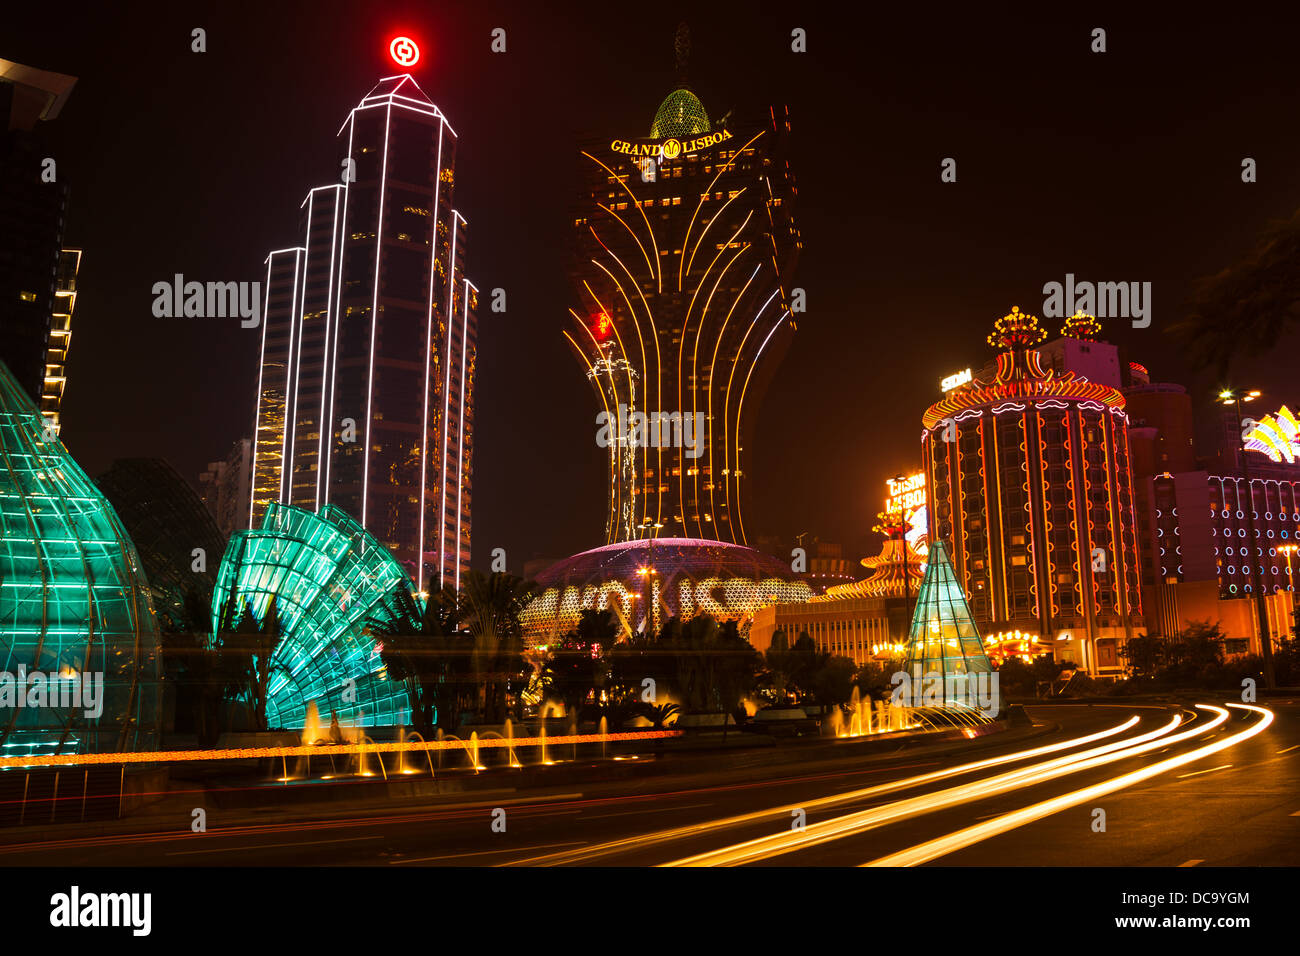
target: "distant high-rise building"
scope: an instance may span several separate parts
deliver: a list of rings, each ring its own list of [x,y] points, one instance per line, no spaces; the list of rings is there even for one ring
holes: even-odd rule
[[[82,250],[64,249],[60,254],[55,293],[55,304],[52,314],[40,408],[44,417],[59,428],[61,407],[67,380],[66,365],[70,342],[72,316],[76,306],[77,282]]]
[[[235,532],[248,528],[248,505],[251,485],[252,467],[252,444],[249,438],[241,438],[234,443],[225,459],[209,463],[206,470],[199,476],[200,496],[215,520],[218,528],[225,539]]]
[[[45,410],[47,357],[60,280],[68,189],[55,161],[34,131],[38,122],[56,119],[77,78],[0,60],[0,197],[0,356],[25,392]]]
[[[303,246],[275,251],[268,257],[248,527],[258,527],[269,503],[276,502],[316,512],[331,503],[355,518],[405,566],[422,590],[445,583],[456,586],[469,560],[477,290],[464,275],[466,221],[453,207],[457,133],[410,75],[385,78],[351,111],[339,134],[346,142],[342,183],[311,189],[302,205]]]
[[[576,299],[565,335],[598,395],[597,411],[608,430],[596,439],[608,448],[606,542],[624,542],[653,534],[746,543],[741,507],[748,474],[750,425],[754,406],[793,327],[790,279],[801,241],[793,219],[794,180],[785,151],[791,123],[785,108],[771,108],[758,121],[711,119],[699,97],[684,82],[688,36],[678,30],[678,82],[659,106],[645,136],[621,136],[587,142],[581,150],[581,190],[575,227],[577,256],[572,270]]]

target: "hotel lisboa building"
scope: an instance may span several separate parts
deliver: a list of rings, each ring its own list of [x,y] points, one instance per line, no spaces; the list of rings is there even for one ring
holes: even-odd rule
[[[923,414],[922,452],[930,512],[930,539],[944,541],[981,633],[986,638],[1017,631],[1031,634],[1061,662],[1074,662],[1094,675],[1119,674],[1125,669],[1120,649],[1144,625],[1133,478],[1126,411],[1116,347],[1097,340],[1097,320],[1079,314],[1067,321],[1061,338],[1040,348],[1046,336],[1035,317],[1015,310],[998,321],[988,341],[998,352],[995,363],[977,375],[951,377],[947,393]]]

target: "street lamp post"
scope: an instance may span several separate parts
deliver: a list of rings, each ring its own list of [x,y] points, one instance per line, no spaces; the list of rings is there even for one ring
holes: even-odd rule
[[[1247,551],[1258,550],[1258,560],[1262,562],[1262,543],[1258,541],[1254,518],[1254,497],[1248,457],[1240,445],[1242,428],[1241,404],[1260,397],[1260,391],[1252,390],[1244,393],[1235,389],[1223,389],[1218,396],[1223,404],[1234,407],[1237,430],[1235,446],[1242,476],[1245,482],[1248,499],[1245,511],[1247,521],[1248,543]],[[1272,688],[1276,685],[1270,632],[1257,555],[1248,554],[1251,585],[1259,624],[1261,651],[1263,660],[1265,687]]]
[[[646,517],[639,526],[648,540],[648,552],[647,565],[638,569],[638,573],[643,579],[643,586],[646,590],[644,594],[645,621],[646,633],[650,634],[654,625],[653,621],[658,605],[654,598],[653,583],[652,579],[657,573],[654,566],[653,555],[653,547],[655,534],[665,526],[661,523],[652,521]]]
[[[1285,555],[1287,567],[1287,574],[1288,592],[1290,596],[1289,606],[1290,610],[1290,621],[1293,628],[1295,624],[1295,593],[1292,566],[1293,555],[1300,549],[1300,545],[1289,543],[1278,546],[1277,550]]]

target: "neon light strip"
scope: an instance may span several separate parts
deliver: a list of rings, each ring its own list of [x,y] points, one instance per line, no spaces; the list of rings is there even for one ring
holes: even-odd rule
[[[644,338],[634,310],[621,283],[608,268],[595,259],[589,260],[605,273],[614,284],[624,301],[632,320],[634,326],[637,332],[641,351],[641,356],[642,362],[640,368],[646,369],[646,355],[644,347]],[[642,454],[642,480],[644,480],[645,473],[648,469],[648,461],[649,441],[643,443],[641,450]],[[628,372],[629,396],[634,402],[635,396],[632,380],[630,362],[628,362]],[[618,336],[617,327],[611,318],[610,323],[619,342],[620,349],[622,349],[621,337]],[[633,466],[634,476],[633,480],[634,486],[638,483],[635,474],[635,448],[631,452],[633,459]],[[601,242],[602,247],[617,261],[617,257]],[[642,494],[642,518],[644,518],[645,503],[645,496]],[[595,296],[589,285],[584,281],[584,285],[595,300]],[[636,521],[635,506],[636,504],[634,500],[633,505],[634,509],[633,520],[634,525],[640,526]],[[643,403],[648,406],[648,395]],[[662,456],[662,449],[658,449],[658,453]],[[624,351],[624,359],[626,362],[626,354]],[[599,236],[597,240],[599,243]]]
[[[728,323],[761,267],[761,262],[754,270],[744,286],[736,296],[715,338],[715,346],[709,367],[709,376],[707,421],[711,424],[713,420],[712,399],[714,391],[714,381],[718,352]],[[709,445],[710,507],[715,516],[715,527],[717,513],[714,492],[718,483],[714,455],[716,443],[713,434],[709,434]],[[723,438],[724,454],[730,443],[729,418],[724,408],[724,431]],[[724,481],[729,481],[731,475],[724,475]],[[726,500],[727,496],[724,489],[724,504],[729,504]],[[730,506],[728,512],[728,524],[730,524]]]
[[[700,393],[700,384],[698,362],[698,349],[705,323],[708,310],[721,283],[730,269],[752,245],[746,242],[727,263],[716,279],[698,319],[696,341],[693,349],[692,364],[692,379],[695,384],[691,390],[692,404],[692,422],[698,411],[698,400]],[[700,513],[702,500],[699,491],[699,484],[701,468],[698,457],[695,461],[693,480],[693,488],[696,505],[696,517],[701,537],[721,537],[715,529],[713,535],[705,535]],[[713,469],[713,438],[710,428],[705,428],[708,433],[710,485],[716,485],[715,475]],[[711,408],[711,397],[714,389],[711,367],[707,393]],[[743,288],[732,303],[732,312],[744,292]],[[729,433],[724,425],[723,433],[725,437]],[[722,333],[721,329],[717,334],[720,343]],[[734,532],[729,528],[729,532],[734,541]],[[716,515],[713,529],[717,528]],[[701,436],[695,436],[697,442],[701,440]],[[712,489],[709,496],[712,503]],[[728,524],[730,524],[730,514],[728,514]],[[685,448],[682,453],[685,460]]]
[[[267,331],[269,324],[269,309],[271,265],[272,256],[268,255],[266,259],[267,271],[263,309],[262,336],[259,365],[257,395],[255,410],[255,425],[253,436],[250,475],[249,525],[251,528],[253,524],[258,481],[257,466],[257,449],[260,432],[260,414],[262,406],[262,397]]]
[[[330,359],[331,328],[330,321],[334,314],[331,300],[335,284],[336,275],[341,275],[341,268],[337,273],[335,256],[338,236],[338,222],[341,186],[319,187],[333,190],[334,203],[331,227],[331,247],[325,297],[326,313],[324,324],[325,338],[321,360],[328,366]],[[321,397],[318,424],[316,487],[314,506],[317,511],[321,508],[322,480],[327,471],[323,461],[328,455],[331,444],[332,429],[325,419],[326,391],[326,368],[321,369]]]
[[[423,421],[420,440],[421,444],[421,459],[417,575],[417,591],[424,592],[424,569],[427,472],[428,460],[432,451],[430,447],[428,422],[430,402],[432,343],[434,308],[433,300],[439,239],[437,229],[440,213],[440,189],[442,178],[443,129],[440,124],[438,131],[437,169],[435,185],[431,239],[431,249],[425,359]]]
[[[694,222],[707,196],[712,194],[713,188],[724,173],[733,165],[740,154],[738,149],[722,167],[718,169],[706,192],[702,194],[690,221],[686,232],[683,238],[683,252],[685,251]],[[681,267],[685,262],[685,258],[679,258],[679,291],[681,291],[684,283],[684,271],[689,271],[689,264],[685,264],[685,270]],[[747,147],[763,135],[765,131],[760,131],[745,144],[742,150]],[[694,249],[698,249],[699,245],[703,238],[702,234]],[[715,215],[710,221],[710,225],[719,217]],[[694,251],[689,258],[693,264]],[[726,208],[724,204],[718,215]]]
[[[582,151],[582,155],[586,156],[609,173],[613,180],[618,182],[628,194],[634,205],[641,214],[651,238],[654,251],[654,271],[657,282],[657,292],[662,293],[662,266],[659,262],[659,254],[653,228],[650,224],[642,206],[625,182],[625,177],[620,177],[611,169],[586,151]]]
[[[740,460],[740,430],[739,426],[746,392],[753,372],[768,342],[785,321],[786,313],[782,313],[757,351],[752,361],[743,386],[738,403],[736,416],[737,428],[737,466]],[[739,481],[737,481],[737,492],[736,505],[733,510],[735,518],[741,533],[741,543],[745,544],[747,540],[743,528],[743,517],[739,506],[740,498],[740,492]],[[768,303],[773,300],[770,296]]]
[[[462,292],[463,302],[461,373],[459,424],[459,456],[457,476],[458,480],[456,550],[456,566],[455,589],[460,591],[461,547],[462,495],[465,483],[464,470],[464,428],[467,411],[466,394],[466,357],[468,333],[470,289],[478,290],[466,278]]]
[[[685,411],[683,397],[684,349],[690,317],[699,294],[705,283],[709,274],[727,249],[748,223],[753,213],[752,209],[745,220],[722,246],[702,274],[691,299],[683,319],[679,343],[678,376],[678,409]],[[682,518],[684,531],[689,532],[687,526],[686,503],[684,486],[686,473],[689,469],[686,463],[685,449],[678,449],[676,457],[679,464],[679,494],[683,512]],[[699,498],[696,494],[696,513],[697,537],[706,538],[699,513]],[[732,258],[723,272],[750,246],[747,242]],[[715,291],[721,279],[721,274],[714,286]],[[703,313],[698,320],[703,326]],[[698,391],[698,381],[694,387]],[[700,334],[697,330],[697,343]]]
[[[348,242],[347,227],[347,216],[350,180],[344,179],[342,195],[339,199],[343,208],[343,220],[339,235],[340,242],[337,281],[333,290],[335,294],[334,317],[335,322],[334,351],[330,359],[329,422],[322,422],[322,442],[328,434],[329,447],[325,463],[325,503],[329,503],[330,485],[330,473],[334,448],[333,435],[336,411],[335,406],[337,371],[339,360],[338,351],[341,338],[340,328],[343,266]],[[349,126],[348,159],[352,159],[355,127],[351,114],[345,124]]]
[[[369,456],[373,442],[371,431],[373,421],[372,416],[373,388],[379,281],[379,273],[382,260],[383,224],[385,207],[388,148],[391,129],[391,105],[385,119],[385,137],[381,171],[381,186],[378,200],[379,210],[376,241],[371,320],[371,329],[367,391],[365,442],[363,461],[361,523],[363,527],[367,525],[368,503]]]
[[[443,438],[440,462],[442,495],[439,516],[439,587],[445,586],[446,572],[447,528],[447,496],[446,481],[449,456],[449,416],[450,412],[451,340],[454,325],[450,318],[454,313],[454,297],[456,289],[456,249],[460,230],[459,223],[464,221],[458,212],[453,209],[452,240],[447,274],[449,292],[446,312],[447,320],[447,344],[443,353],[445,372],[444,397]]]
[[[737,408],[737,414],[735,418],[737,425],[736,431],[737,439],[735,446],[736,454],[735,468],[731,467],[730,453],[732,445],[728,443],[724,457],[724,464],[730,472],[727,480],[736,479],[736,505],[732,510],[733,520],[740,521],[740,492],[739,481],[735,474],[740,464],[740,407],[743,403],[743,397]],[[757,325],[763,313],[777,295],[775,290],[769,298],[758,311],[737,348],[737,356],[743,353],[744,346],[750,334]],[[724,399],[724,415],[729,414],[730,402],[730,394],[738,363],[733,363],[728,379],[728,383]],[[757,355],[751,364],[751,371],[757,360]],[[724,428],[726,435],[731,433]],[[741,525],[743,541],[743,522]]]
[[[286,368],[285,385],[284,420],[282,424],[282,456],[280,464],[280,482],[278,500],[282,503],[286,503],[285,488],[285,473],[291,466],[290,458],[292,446],[289,441],[289,433],[291,429],[291,411],[289,398],[290,384],[296,369],[294,340],[297,331],[294,317],[297,311],[299,273],[300,275],[298,249],[294,249],[294,282],[289,309],[289,318],[290,340],[288,356],[289,367]]]
[[[652,311],[639,284],[622,260],[599,239],[593,229],[592,234],[607,252],[619,265],[636,291],[644,307],[651,326],[652,338],[655,346],[656,362],[656,410],[662,410],[662,362],[657,331]],[[657,503],[656,510],[656,523],[662,523],[662,503],[663,493],[661,489],[663,448],[656,448],[657,461],[655,486]],[[620,282],[614,280],[624,298],[637,329],[642,351],[642,369],[646,368],[646,354],[644,348],[644,338],[634,309]],[[592,261],[606,272],[613,280],[613,274],[594,259]],[[647,406],[649,400],[647,388]],[[646,466],[643,471],[649,470]],[[648,458],[648,453],[643,459]]]
[[[307,280],[307,264],[310,258],[311,229],[314,207],[314,191],[308,193],[307,234],[302,260],[302,268],[295,271],[295,304],[291,319],[298,329],[298,342],[293,364],[293,387],[292,414],[286,402],[286,432],[289,437],[289,456],[285,464],[289,479],[289,491],[284,503],[297,504],[294,500],[294,473],[296,469],[296,435],[299,419],[300,388],[303,340],[306,334],[305,307]],[[303,293],[300,300],[296,293],[297,276],[300,272],[302,277]]]

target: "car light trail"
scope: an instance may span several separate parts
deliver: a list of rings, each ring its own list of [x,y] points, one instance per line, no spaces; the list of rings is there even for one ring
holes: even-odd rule
[[[1122,723],[1094,734],[973,762],[946,769],[800,803],[781,806],[667,830],[662,830],[528,861],[534,865],[567,865],[615,853],[638,849],[693,836],[715,830],[729,828],[759,821],[772,816],[788,815],[795,809],[810,809],[888,794],[991,767],[1028,759],[1088,744],[1117,735],[1135,726],[1141,719],[1135,715]],[[507,865],[516,865],[525,861],[510,861]]]
[[[1182,722],[1182,715],[1175,715],[1168,724],[1142,735],[1006,773],[933,793],[921,795],[838,817],[802,829],[777,833],[665,864],[669,866],[699,866],[738,865],[772,857],[850,836],[894,822],[1001,793],[1034,785],[1095,766],[1126,758],[1212,729],[1227,719],[1227,712],[1203,727],[1168,737]]]
[[[1265,708],[1243,704],[1228,704],[1229,707],[1256,712],[1264,716],[1257,724],[1227,738],[1155,764],[1049,800],[1038,803],[862,865],[867,866],[916,866],[1066,809],[1125,788],[1218,752],[1262,733],[1274,720],[1274,714]],[[1209,705],[1196,705],[1206,710],[1218,711],[1226,721],[1228,711]]]

